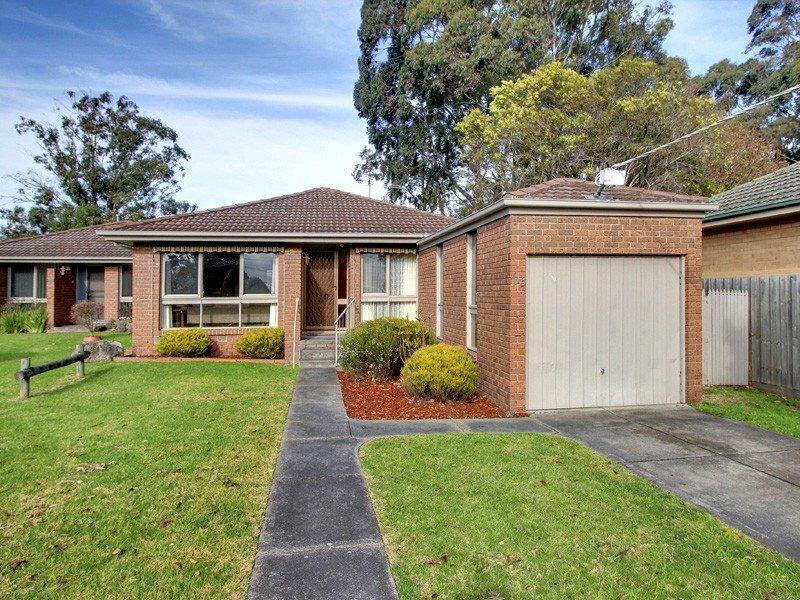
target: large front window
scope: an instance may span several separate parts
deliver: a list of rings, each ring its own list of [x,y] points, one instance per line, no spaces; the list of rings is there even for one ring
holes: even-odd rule
[[[362,301],[361,306],[362,322],[384,316],[394,316],[412,318],[417,318],[417,259],[415,254],[363,253],[362,258]]]
[[[46,268],[42,265],[14,265],[9,268],[9,298],[14,301],[23,301],[30,302],[43,301],[46,297]]]
[[[185,327],[224,327],[277,326],[277,282],[276,255],[272,253],[249,253],[225,252],[184,253],[163,253],[162,324],[164,328]]]

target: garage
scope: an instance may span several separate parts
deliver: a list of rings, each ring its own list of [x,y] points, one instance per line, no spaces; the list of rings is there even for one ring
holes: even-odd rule
[[[680,256],[596,256],[533,255],[527,257],[526,297],[526,410],[557,409],[680,403],[684,401],[683,344],[684,319],[683,260]]]

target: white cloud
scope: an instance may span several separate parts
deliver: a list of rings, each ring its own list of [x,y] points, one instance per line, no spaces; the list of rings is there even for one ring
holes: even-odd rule
[[[145,4],[149,13],[165,28],[176,33],[181,37],[190,41],[201,41],[205,38],[200,32],[195,29],[181,25],[175,17],[157,0],[145,0]]]

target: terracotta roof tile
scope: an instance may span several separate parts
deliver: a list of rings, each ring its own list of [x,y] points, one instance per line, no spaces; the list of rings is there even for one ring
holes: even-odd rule
[[[642,188],[623,186],[605,186],[601,196],[597,197],[598,188],[594,182],[568,178],[559,178],[510,192],[506,197],[532,198],[538,200],[569,201],[604,200],[622,202],[679,202],[691,203],[704,202],[705,198],[688,195]]]
[[[95,231],[101,229],[106,230],[120,228],[132,222],[128,221],[116,222],[61,231],[46,234],[21,237],[0,241],[0,260],[5,260],[13,258],[36,258],[40,257],[87,258],[106,257],[115,259],[132,257],[131,249],[96,235]]]
[[[251,202],[178,215],[135,222],[122,228],[126,232],[188,232],[255,233],[367,233],[383,234],[398,233],[426,235],[454,221],[452,218],[389,203],[329,188],[316,188],[310,190]]]
[[[800,202],[800,163],[796,163],[735,187],[712,197],[711,201],[720,205],[719,210],[709,214],[708,218],[712,219],[726,213],[753,212],[764,210],[777,203],[796,201]]]

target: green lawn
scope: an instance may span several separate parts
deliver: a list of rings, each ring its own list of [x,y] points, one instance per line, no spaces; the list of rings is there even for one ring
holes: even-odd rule
[[[32,397],[18,400],[18,383],[11,378],[22,356],[32,356],[34,364],[69,354],[84,334],[0,335],[0,597],[63,598],[243,598],[248,584],[255,546],[294,379],[292,368],[277,365],[201,362],[134,362],[87,364],[85,381],[76,379],[71,366],[32,379]],[[112,334],[108,336],[128,342],[128,336]]]
[[[800,400],[776,395],[750,388],[722,387],[712,387],[705,390],[703,402],[694,407],[703,412],[727,418],[746,422],[792,436],[800,438]]]
[[[800,583],[800,566],[767,549],[696,508],[663,491],[576,442],[555,436],[527,434],[453,434],[379,439],[362,446],[361,459],[390,556],[393,572],[402,599],[435,598],[505,599],[543,597],[562,598],[796,598]]]

